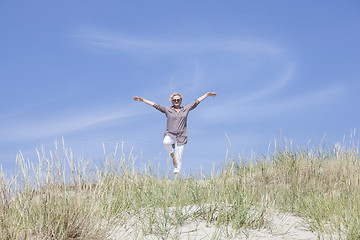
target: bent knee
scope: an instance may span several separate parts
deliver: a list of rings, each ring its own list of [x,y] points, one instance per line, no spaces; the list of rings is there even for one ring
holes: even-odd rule
[[[171,145],[175,143],[174,142],[169,136],[165,136],[163,140],[163,144],[167,145]]]

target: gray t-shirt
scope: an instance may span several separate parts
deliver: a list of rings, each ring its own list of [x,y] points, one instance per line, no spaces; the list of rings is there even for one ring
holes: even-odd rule
[[[190,104],[183,106],[179,112],[175,111],[174,107],[172,106],[165,106],[158,104],[154,104],[154,108],[166,114],[167,120],[167,126],[166,130],[164,134],[166,137],[166,135],[172,138],[176,138],[178,146],[179,145],[183,145],[187,143],[187,118],[189,111],[190,111],[197,107],[200,102],[201,101],[195,100]]]

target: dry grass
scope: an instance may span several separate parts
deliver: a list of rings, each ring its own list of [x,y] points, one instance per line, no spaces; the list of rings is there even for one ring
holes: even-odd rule
[[[267,227],[267,216],[269,208],[292,213],[305,218],[311,229],[321,237],[326,235],[349,239],[360,239],[360,190],[359,179],[360,161],[358,147],[344,147],[304,149],[287,147],[279,147],[269,156],[247,158],[230,156],[218,171],[214,171],[207,177],[201,174],[197,176],[186,176],[177,181],[170,180],[168,175],[162,175],[150,165],[143,169],[136,169],[131,152],[126,157],[122,148],[120,153],[105,154],[100,167],[96,167],[88,161],[74,159],[71,149],[66,149],[64,143],[62,149],[55,145],[55,151],[46,154],[44,150],[38,153],[38,162],[34,164],[25,160],[20,152],[17,158],[19,169],[18,174],[11,178],[5,178],[1,170],[0,181],[0,239],[112,239],[118,228],[126,229],[124,236],[141,239],[145,236],[153,236],[157,239],[179,239],[179,228],[190,221],[201,220],[218,229],[224,234],[234,236],[244,229],[259,229]]]

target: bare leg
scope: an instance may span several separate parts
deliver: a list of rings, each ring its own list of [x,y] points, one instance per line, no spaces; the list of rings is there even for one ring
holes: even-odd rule
[[[173,164],[176,169],[177,167],[177,163],[174,153],[171,153],[170,156],[171,156],[173,160]]]
[[[171,153],[170,156],[172,157],[173,161],[174,168],[177,168],[177,166],[178,168],[177,163],[174,153]],[[174,172],[174,179],[177,180],[178,180],[179,173],[178,172]]]

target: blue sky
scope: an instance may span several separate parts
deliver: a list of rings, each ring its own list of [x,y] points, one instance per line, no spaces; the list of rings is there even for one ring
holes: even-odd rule
[[[188,121],[189,141],[185,149],[183,162],[184,170],[188,172],[197,170],[201,166],[206,170],[223,161],[229,146],[226,135],[230,137],[232,153],[249,154],[253,151],[266,154],[269,143],[282,132],[282,136],[293,140],[295,144],[305,146],[308,141],[316,136],[318,142],[326,134],[325,142],[330,145],[349,139],[352,131],[359,128],[360,76],[360,1],[290,1],[286,0],[212,1],[45,1],[2,1],[0,3],[0,81],[0,161],[4,170],[10,172],[15,169],[16,154],[21,150],[24,157],[36,162],[35,149],[43,146],[47,152],[53,150],[55,141],[61,142],[63,136],[67,146],[72,148],[75,155],[97,161],[102,154],[102,143],[110,154],[117,143],[124,142],[126,153],[133,146],[138,165],[151,161],[165,168],[167,164],[167,155],[162,143],[166,120],[164,115],[147,105],[131,100],[136,95],[166,105],[170,94],[175,91],[183,93],[183,103],[187,104],[210,90],[219,94],[216,98],[208,98],[190,113]]]

